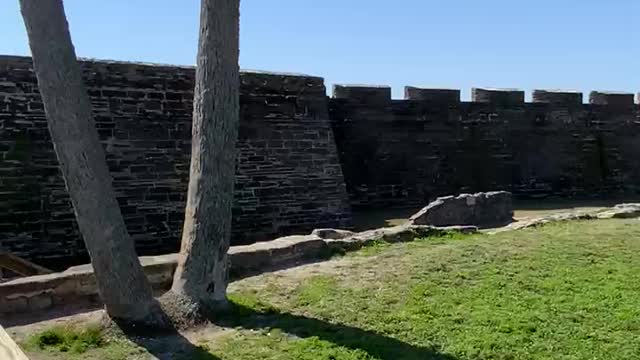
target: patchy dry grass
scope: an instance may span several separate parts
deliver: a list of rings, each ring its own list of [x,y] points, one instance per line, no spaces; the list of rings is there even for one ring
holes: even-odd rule
[[[640,220],[609,220],[554,224],[535,229],[502,233],[491,236],[483,234],[424,239],[411,243],[393,245],[377,243],[366,249],[329,262],[268,274],[234,283],[230,296],[235,310],[217,319],[218,324],[230,330],[212,339],[204,337],[192,341],[199,346],[198,355],[176,354],[174,358],[228,359],[640,359]],[[123,343],[108,343],[96,347],[88,346],[82,356],[93,359],[144,358],[138,347],[128,348],[133,352],[123,355]]]
[[[79,329],[60,327],[56,327],[44,331],[31,337],[27,343],[25,344],[27,348],[45,350],[51,350],[61,352],[81,353],[85,352],[90,348],[97,348],[103,346],[105,342],[100,327],[88,327],[83,329]]]
[[[31,336],[22,343],[22,347],[29,353],[30,359],[46,359],[50,358],[63,359],[103,359],[107,360],[128,359],[130,355],[141,354],[144,352],[123,339],[106,334],[98,325],[90,325],[85,327],[73,326],[57,326],[38,333]],[[99,357],[93,356],[99,354]]]

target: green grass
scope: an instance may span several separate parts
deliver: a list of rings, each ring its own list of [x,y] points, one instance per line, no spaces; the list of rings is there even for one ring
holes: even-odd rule
[[[393,245],[376,243],[358,252],[339,259],[337,265],[319,275],[268,274],[236,284],[230,296],[235,310],[218,320],[219,324],[235,329],[200,345],[210,353],[198,355],[205,359],[640,359],[640,220],[608,220],[561,223],[533,229],[489,235],[449,236]],[[93,351],[97,359],[110,349],[106,346]]]
[[[70,359],[87,360],[91,359],[110,360],[141,359],[148,358],[147,352],[128,340],[114,335],[112,331],[107,333],[97,323],[83,327],[78,325],[70,326],[57,326],[32,335],[21,342],[21,347],[27,352],[31,359]]]
[[[82,329],[66,327],[55,327],[34,335],[27,339],[24,345],[25,348],[31,350],[41,350],[59,352],[68,352],[78,354],[85,353],[88,349],[101,347],[106,344],[100,327],[95,326]]]

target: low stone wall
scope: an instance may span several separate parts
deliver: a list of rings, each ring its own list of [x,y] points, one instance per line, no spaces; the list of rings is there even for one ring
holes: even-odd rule
[[[579,210],[559,213],[538,217],[534,217],[522,220],[523,221],[514,222],[504,227],[492,230],[488,233],[493,234],[505,231],[510,231],[536,227],[551,223],[578,220],[593,220],[598,219],[602,220],[613,219],[633,219],[640,218],[640,203],[623,203],[610,208],[604,208],[593,210]]]
[[[230,276],[235,279],[309,262],[325,259],[332,254],[358,249],[371,242],[379,239],[390,242],[402,242],[411,241],[415,238],[429,236],[447,231],[476,231],[476,227],[459,227],[439,228],[424,226],[405,225],[356,233],[343,232],[345,237],[336,236],[336,232],[315,232],[320,235],[301,235],[284,237],[272,241],[231,247],[229,253],[231,265]],[[96,282],[91,264],[72,267],[63,272],[22,278],[0,284],[0,317],[14,316],[18,314],[34,314],[47,311],[101,305]],[[162,293],[170,288],[177,261],[178,254],[140,257],[140,261],[150,282],[157,293]]]
[[[440,236],[448,232],[473,233],[479,230],[474,226],[460,226],[440,227],[406,224],[393,227],[376,229],[357,233],[341,230],[326,229],[316,230],[310,235],[299,235],[280,238],[272,241],[231,247],[229,251],[231,266],[230,276],[232,280],[265,272],[325,259],[333,254],[357,250],[374,241],[383,241],[392,243],[412,241],[417,238]],[[50,311],[101,305],[96,282],[91,265],[74,266],[63,272],[22,278],[0,284],[0,319],[18,316],[25,314],[33,315]],[[487,232],[489,234],[538,226],[553,222],[577,220],[624,218],[640,218],[640,204],[621,204],[614,207],[587,211],[576,211],[556,214],[515,222],[505,227]],[[159,295],[170,288],[177,261],[178,254],[140,257],[146,276]]]

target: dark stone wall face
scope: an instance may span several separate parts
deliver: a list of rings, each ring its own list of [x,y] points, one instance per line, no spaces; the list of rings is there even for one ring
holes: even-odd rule
[[[232,244],[244,244],[325,227],[349,227],[351,209],[378,209],[384,207],[421,207],[437,196],[477,191],[510,190],[518,197],[577,197],[637,194],[640,181],[640,110],[630,94],[592,92],[589,104],[582,104],[582,93],[535,90],[533,103],[525,103],[523,91],[475,88],[473,102],[460,102],[459,90],[406,88],[406,100],[391,100],[389,86],[335,86],[333,99],[326,97],[323,79],[309,76],[247,72],[241,74],[241,120],[239,134]],[[128,228],[140,254],[170,253],[179,249],[189,169],[194,68],[99,61],[83,61],[83,72],[117,195]],[[60,175],[30,59],[23,57],[0,56],[0,248],[58,269],[87,259],[68,195]]]
[[[448,90],[408,88],[406,100],[380,100],[381,95],[373,101],[369,98],[341,96],[330,99],[329,108],[351,203],[354,209],[422,206],[437,196],[477,191],[510,190],[519,198],[556,196],[567,197],[598,197],[637,193],[640,176],[640,162],[636,159],[640,152],[640,111],[637,104],[619,101],[620,95],[611,96],[611,105],[600,95],[598,103],[588,104],[574,101],[577,95],[546,93],[534,103],[524,103],[522,92],[493,90],[479,102],[454,102],[455,94]],[[368,94],[380,88],[369,88]]]
[[[256,73],[242,75],[241,120],[238,145],[239,155],[236,177],[236,207],[233,214],[235,244],[274,239],[278,235],[301,233],[322,227],[350,227],[350,208],[328,114],[326,93],[322,78],[265,75]]]
[[[245,72],[241,74],[241,121],[239,135],[232,245],[272,239],[277,236],[306,232],[318,227],[349,227],[350,210],[329,120],[323,79],[316,77]],[[140,254],[154,254],[178,251],[181,234],[189,171],[192,104],[194,77],[194,68],[83,60],[82,65],[85,80],[92,102],[96,124],[104,146],[115,189],[127,226]],[[0,60],[0,248],[53,267],[61,267],[88,260],[50,139],[43,108],[30,58],[2,56]]]

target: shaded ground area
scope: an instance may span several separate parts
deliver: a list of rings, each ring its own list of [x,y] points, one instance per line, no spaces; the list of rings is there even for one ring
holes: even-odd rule
[[[125,339],[117,335],[103,334],[103,342],[80,353],[60,352],[59,347],[38,345],[39,335],[24,337],[36,329],[22,328],[21,338],[33,359],[242,359],[514,359],[585,358],[626,359],[640,358],[640,256],[640,221],[634,219],[571,222],[547,225],[539,228],[490,235],[482,234],[423,239],[410,243],[392,245],[379,243],[352,254],[329,261],[252,277],[233,283],[230,288],[234,311],[217,319],[214,326],[171,337]]]
[[[556,199],[554,200],[544,199],[542,200],[518,200],[514,201],[514,218],[518,220],[574,210],[592,210],[600,208],[609,207],[626,202],[640,202],[640,199],[617,199],[595,200],[574,200]],[[370,211],[354,211],[353,218],[354,226],[357,231],[362,231],[375,228],[400,225],[406,222],[410,216],[417,212],[422,208],[407,208],[403,209],[386,209]]]

